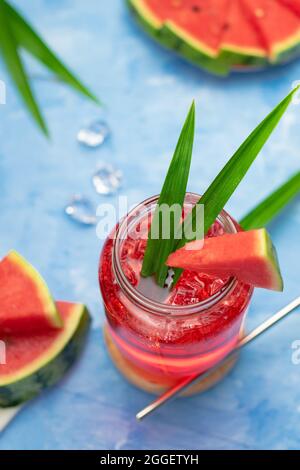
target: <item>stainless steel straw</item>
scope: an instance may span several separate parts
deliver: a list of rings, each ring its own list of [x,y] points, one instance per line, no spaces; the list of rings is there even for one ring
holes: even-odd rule
[[[142,410],[135,416],[139,421],[166,403],[173,398],[174,398],[194,383],[199,382],[210,376],[214,372],[231,357],[232,357],[241,349],[258,337],[263,333],[276,324],[290,313],[300,306],[300,296],[262,323],[251,332],[239,341],[233,351],[232,351],[220,362],[206,372],[188,377],[181,381],[163,394]]]

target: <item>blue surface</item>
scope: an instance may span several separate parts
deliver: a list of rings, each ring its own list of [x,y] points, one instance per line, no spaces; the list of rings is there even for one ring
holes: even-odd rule
[[[122,0],[108,2],[71,0],[32,0],[28,2],[18,0],[17,4],[60,55],[104,101],[106,109],[99,109],[60,84],[47,79],[48,74],[29,58],[28,65],[36,92],[52,132],[51,143],[41,136],[26,113],[3,68],[0,75],[7,83],[7,104],[0,107],[0,189],[0,256],[13,247],[29,259],[43,274],[56,298],[85,302],[91,310],[94,320],[86,351],[77,366],[61,384],[27,406],[0,437],[0,449],[151,449],[160,448],[197,449],[300,448],[300,367],[291,363],[291,343],[300,337],[299,311],[244,352],[238,365],[229,377],[208,393],[171,403],[140,424],[135,421],[134,414],[152,398],[129,385],[118,375],[107,356],[103,343],[100,326],[105,321],[97,281],[98,257],[102,242],[97,239],[94,228],[83,228],[64,218],[63,207],[74,191],[86,194],[97,204],[104,201],[94,193],[90,178],[98,161],[111,161],[124,172],[124,184],[121,194],[128,195],[131,203],[136,203],[159,190],[181,126],[192,99],[197,99],[197,133],[189,190],[201,193],[247,134],[289,90],[293,81],[300,78],[300,61],[268,72],[217,79],[202,72],[154,44],[133,23]],[[293,105],[226,208],[237,218],[299,168],[300,107]],[[299,251],[300,207],[299,198],[269,227],[280,255],[286,290],[281,294],[257,290],[248,316],[248,328],[253,327],[299,294]],[[78,146],[75,136],[82,124],[100,116],[104,117],[112,129],[112,139],[99,150],[88,151]]]

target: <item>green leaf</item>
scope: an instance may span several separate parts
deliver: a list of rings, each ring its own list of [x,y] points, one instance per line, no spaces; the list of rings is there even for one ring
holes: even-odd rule
[[[173,250],[175,243],[174,237],[180,223],[182,214],[177,211],[170,211],[170,230],[169,235],[166,239],[163,232],[162,215],[163,204],[170,208],[173,204],[179,205],[182,210],[184,201],[190,168],[193,146],[195,126],[195,106],[193,101],[182,130],[159,198],[157,206],[154,213],[150,231],[149,230],[148,240],[141,273],[145,277],[149,276],[155,273],[157,282],[160,286],[164,286],[168,268],[165,264],[167,257]]]
[[[278,215],[291,200],[300,193],[300,171],[292,176],[289,180],[277,189],[253,209],[240,221],[240,225],[246,230],[261,228],[267,225],[274,217]]]
[[[198,204],[204,204],[204,233],[205,235],[243,178],[283,115],[291,101],[293,96],[300,87],[299,85],[285,98],[276,107],[256,128],[248,137],[235,153],[217,176],[198,202]],[[196,205],[191,212],[185,219],[185,226],[189,232],[195,231],[195,224],[197,220],[196,213]],[[181,247],[191,240],[184,237],[176,243],[176,249]],[[175,270],[174,283],[176,283],[182,270]]]
[[[100,102],[97,97],[88,90],[66,67],[50,49],[38,34],[34,30],[28,22],[10,5],[6,1],[2,0],[1,1],[4,5],[11,24],[11,27],[18,43],[39,60],[62,80],[78,91],[100,105]]]
[[[44,120],[40,112],[31,88],[21,59],[19,55],[18,45],[6,14],[6,9],[4,3],[0,2],[0,50],[2,53],[4,61],[10,74],[18,89],[20,94],[33,117],[45,135],[48,135],[48,131]]]

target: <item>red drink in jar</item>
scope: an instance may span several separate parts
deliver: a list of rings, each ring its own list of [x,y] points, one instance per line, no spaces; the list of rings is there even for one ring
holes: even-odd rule
[[[161,289],[164,293],[163,299],[158,299],[156,286],[149,281],[149,289],[141,293],[139,289],[141,267],[146,246],[149,227],[149,221],[157,202],[157,197],[153,197],[144,202],[125,217],[104,244],[101,256],[99,270],[99,279],[107,320],[105,335],[109,350],[114,361],[123,374],[133,383],[151,392],[159,392],[173,385],[183,378],[192,374],[204,372],[225,357],[235,346],[242,331],[246,312],[253,292],[253,288],[233,278],[221,279],[204,274],[185,270],[173,290]],[[213,236],[236,232],[242,229],[238,225],[224,210],[206,236]],[[198,391],[211,385],[223,375],[231,367],[229,363],[205,384],[196,385],[193,391]],[[187,194],[184,209],[188,210],[198,201],[200,196],[193,194]]]

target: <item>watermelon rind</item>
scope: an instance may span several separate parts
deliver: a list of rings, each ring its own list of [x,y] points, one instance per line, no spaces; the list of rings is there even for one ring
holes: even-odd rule
[[[36,269],[23,257],[15,250],[11,250],[5,258],[10,264],[17,266],[20,271],[24,273],[26,277],[30,279],[35,287],[35,294],[39,299],[41,303],[41,310],[44,314],[48,321],[50,326],[54,328],[61,328],[63,324],[61,317],[56,307],[55,303],[53,299],[46,283],[42,277]],[[26,295],[30,295],[30,293],[26,292],[24,294],[24,303],[26,303]]]
[[[162,22],[156,17],[144,3],[139,0],[127,0],[127,4],[138,21],[144,28],[147,32],[151,34],[155,39],[159,34],[162,26]]]
[[[262,238],[262,245],[264,248],[264,256],[268,259],[270,266],[270,285],[273,290],[279,291],[283,291],[284,287],[283,279],[281,273],[278,259],[277,252],[268,233],[266,229],[261,229],[257,231]]]
[[[164,45],[172,49],[196,65],[212,73],[225,76],[229,74],[229,69],[226,63],[221,60],[218,60],[218,55],[199,41],[197,41],[176,25],[171,21],[166,21],[161,28],[158,39],[163,41]]]
[[[9,374],[9,376],[0,377],[0,407],[4,408],[17,405],[33,398],[38,395],[44,390],[54,385],[63,378],[66,373],[74,363],[80,354],[85,343],[90,323],[90,315],[86,307],[81,304],[73,304],[69,321],[66,321],[63,329],[58,333],[58,337],[47,351],[43,355],[26,366],[14,374]]]
[[[227,64],[230,69],[239,68],[248,68],[259,69],[265,67],[269,65],[268,61],[267,56],[262,54],[257,51],[250,49],[242,48],[229,44],[223,44],[217,59]]]
[[[275,64],[283,64],[288,62],[299,56],[300,52],[300,34],[298,33],[293,36],[288,38],[287,40],[277,44],[274,48],[273,51],[274,56],[271,58],[271,62]]]

